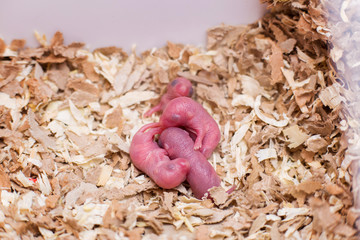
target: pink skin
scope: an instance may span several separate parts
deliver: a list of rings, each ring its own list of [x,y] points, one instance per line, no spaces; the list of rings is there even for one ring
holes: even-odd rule
[[[194,150],[199,150],[206,158],[210,157],[213,151],[219,143],[221,136],[219,128],[216,122],[202,106],[202,105],[196,102],[190,98],[184,97],[179,97],[174,99],[169,102],[164,110],[159,122],[157,123],[147,124],[148,128],[156,127],[160,127],[164,129],[170,127],[185,127],[189,131],[196,134],[196,137],[194,146]]]
[[[159,147],[157,143],[154,140],[154,136],[161,132],[161,128],[153,128],[146,131],[148,125],[145,125],[135,134],[132,140],[130,148],[130,156],[133,163],[137,168],[145,173],[159,186],[166,189],[170,189],[175,187],[182,183],[185,180],[190,167],[188,160],[181,158],[177,158],[173,160],[170,160],[167,151]]]
[[[164,129],[159,138],[159,143],[168,153],[171,158],[184,158],[188,160],[190,164],[190,169],[187,175],[186,179],[190,186],[196,198],[200,199],[207,193],[209,189],[216,186],[220,186],[221,181],[219,177],[211,165],[206,158],[201,152],[194,150],[194,143],[188,132],[182,129],[174,127]]]
[[[168,84],[167,88],[167,92],[161,97],[161,100],[159,104],[147,111],[144,115],[144,117],[148,117],[152,115],[153,113],[164,110],[164,109],[169,102],[173,99],[179,97],[191,97],[193,93],[193,89],[191,83],[188,79],[180,77],[178,77]]]

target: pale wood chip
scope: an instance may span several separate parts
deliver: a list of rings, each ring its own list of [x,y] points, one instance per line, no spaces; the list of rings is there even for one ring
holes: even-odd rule
[[[339,84],[337,83],[332,84],[334,85],[329,86],[321,91],[319,95],[320,100],[322,101],[325,106],[328,106],[333,109],[337,108],[341,103],[345,101],[345,99],[344,97],[340,95],[340,90],[341,88]]]
[[[81,42],[74,42],[66,46],[60,46],[54,49],[54,53],[65,57],[68,59],[72,59],[76,58],[77,52],[84,47],[85,44]]]
[[[26,48],[21,50],[20,49],[19,56],[25,58],[30,58],[34,57],[37,58],[41,58],[45,52],[46,50],[43,48],[35,48],[37,49],[30,48]]]
[[[48,132],[40,126],[39,125],[36,121],[35,118],[35,114],[31,111],[33,110],[29,110],[28,113],[28,119],[30,128],[29,129],[32,136],[35,139],[39,142],[45,147],[47,148],[56,149],[56,142],[53,138],[48,136]]]
[[[262,228],[263,228],[267,221],[266,219],[266,215],[264,214],[260,214],[253,222],[251,227],[249,231],[249,235],[251,235],[257,232],[258,231]]]
[[[92,137],[94,136],[83,135],[79,136],[70,131],[67,131],[66,134],[80,149],[82,153],[85,157],[92,157],[100,155],[104,155],[108,152],[106,146],[108,142],[106,137],[105,136],[101,136],[97,138]]]
[[[344,191],[344,189],[338,185],[336,184],[329,183],[325,186],[325,190],[329,193],[333,195],[335,195],[342,194]]]
[[[76,78],[72,79],[69,79],[67,85],[67,87],[75,90],[80,91],[86,92],[93,95],[98,96],[100,92],[99,87],[96,85],[84,79],[80,78]]]
[[[65,199],[64,198],[67,209],[75,206],[78,199],[82,197],[86,194],[95,194],[98,190],[98,189],[95,185],[88,183],[81,182],[80,185],[75,188],[66,194]]]
[[[215,210],[211,217],[205,219],[204,222],[207,224],[213,224],[221,222],[226,218],[234,213],[235,212],[231,209],[227,210]]]
[[[104,186],[106,184],[110,177],[112,173],[113,167],[109,166],[110,165],[106,165],[101,168],[101,172],[96,185],[99,186]]]
[[[118,135],[121,135],[124,125],[124,118],[121,106],[120,105],[116,107],[107,111],[103,119],[104,125],[109,128],[113,128],[117,127],[117,131]]]
[[[281,235],[278,228],[278,222],[274,222],[271,227],[270,235],[271,239],[276,240],[280,240],[284,239]]]
[[[216,205],[220,205],[225,203],[229,196],[230,195],[226,193],[225,189],[224,189],[221,187],[214,187],[210,189],[209,190],[209,194],[214,201]]]
[[[198,240],[210,240],[208,227],[204,225],[202,225],[198,227],[196,231],[195,239]]]
[[[227,34],[235,28],[234,26],[227,25],[221,24],[223,25],[216,26],[211,28],[207,30],[207,49],[211,49],[215,47],[217,44],[218,43],[222,41]]]
[[[98,180],[100,177],[100,175],[102,171],[102,166],[96,166],[96,167],[89,169],[88,170],[86,173],[84,181],[96,185],[98,181]]]
[[[270,65],[272,69],[271,74],[271,84],[274,84],[283,82],[283,76],[281,70],[281,69],[284,65],[283,60],[283,55],[281,48],[279,47],[274,43],[272,43],[272,55],[270,55],[269,59]]]
[[[182,49],[182,47],[177,44],[171,43],[173,42],[168,41],[167,43],[168,53],[171,58],[176,59],[180,57],[180,53]]]
[[[11,184],[9,176],[7,172],[6,173],[2,166],[0,166],[0,186],[2,190],[7,190],[9,191],[11,187]]]
[[[153,75],[154,73],[154,80],[157,82],[163,83],[165,84],[169,83],[169,77],[167,71],[166,71],[160,67],[155,69]]]
[[[127,92],[133,88],[135,84],[139,82],[147,67],[146,64],[137,64],[134,68],[133,72],[130,74],[127,80],[127,82],[124,88],[123,92]]]
[[[34,99],[33,104],[44,103],[48,102],[52,97],[54,94],[54,92],[52,88],[46,83],[41,80],[40,80],[33,78],[29,78],[31,79],[27,79],[26,82],[27,85],[32,98]]]
[[[117,95],[119,95],[123,93],[125,88],[127,84],[128,78],[130,74],[132,71],[136,59],[134,54],[133,54],[129,56],[129,57],[122,67],[117,73],[114,81],[113,86]]]
[[[309,180],[307,180],[302,182],[296,187],[298,191],[299,190],[304,192],[308,194],[313,194],[314,192],[323,188],[323,186],[321,182]]]
[[[158,188],[156,184],[151,181],[148,181],[142,184],[136,184],[132,183],[127,185],[124,189],[120,189],[114,188],[116,189],[107,190],[104,194],[104,196],[108,199],[112,200],[114,199],[121,200],[127,197],[136,195],[137,194],[141,192],[156,188]]]
[[[288,38],[290,39],[287,39],[279,44],[279,46],[284,53],[288,54],[292,51],[293,51],[294,48],[296,43],[297,43],[296,39],[292,38]]]
[[[37,181],[38,182],[40,191],[46,196],[47,196],[52,193],[52,188],[50,182],[46,173],[42,173],[40,174],[39,175]]]
[[[10,68],[9,73],[6,73],[6,78],[0,81],[0,88],[4,87],[5,86],[14,80],[18,74],[18,69],[14,68]]]
[[[288,38],[284,32],[276,25],[275,26],[274,21],[270,21],[270,22],[269,26],[271,30],[274,34],[277,41],[281,43],[280,44],[288,39]]]
[[[228,109],[229,107],[228,103],[223,93],[221,92],[223,92],[217,85],[213,85],[210,87],[206,86],[202,84],[199,84],[197,88],[197,94],[201,97],[208,100],[208,101],[212,102],[220,107]]]
[[[62,33],[58,31],[56,32],[55,33],[53,37],[50,41],[50,47],[52,48],[56,46],[60,46],[63,45],[64,41],[64,38]]]
[[[114,107],[119,105],[124,108],[132,105],[137,104],[141,102],[157,98],[158,97],[156,93],[151,91],[131,91],[122,96],[118,98],[116,98],[110,101],[109,104]]]
[[[155,218],[156,217],[151,217],[147,219],[147,224],[154,230],[156,234],[160,234],[162,233],[164,229],[163,227],[163,223]]]
[[[16,95],[18,95],[23,94],[24,90],[20,83],[19,82],[14,80],[10,82],[3,87],[2,86],[1,90],[3,93],[7,93],[10,97],[16,97]]]
[[[100,81],[100,75],[94,70],[95,64],[95,63],[86,61],[81,64],[82,68],[83,71],[86,77],[93,82],[97,82]]]
[[[56,57],[55,55],[51,54],[49,55],[44,57],[43,54],[41,58],[36,61],[43,64],[50,63],[55,63],[53,64],[59,63],[63,63],[67,60],[66,59],[65,57]]]
[[[302,131],[299,127],[298,125],[293,125],[283,129],[283,134],[286,136],[290,143],[288,146],[290,148],[295,148],[299,146],[305,142],[310,136]]]
[[[36,62],[35,65],[33,72],[34,79],[35,78],[39,80],[42,79],[44,75],[44,71],[40,65],[40,64]]]
[[[214,214],[214,211],[210,209],[206,208],[201,208],[203,209],[197,209],[192,212],[193,215],[198,216],[205,218],[210,216]]]
[[[172,192],[164,192],[164,206],[168,211],[172,212],[172,211],[173,205],[172,207],[173,200],[175,196],[173,195],[176,195]]]
[[[128,236],[130,240],[141,240],[142,238],[142,234],[144,233],[145,229],[143,228],[136,228],[126,232],[126,236]]]
[[[97,53],[98,52],[106,56],[116,55],[120,55],[124,57],[127,57],[127,55],[123,50],[123,49],[118,47],[112,46],[108,46],[106,47],[96,48],[93,52],[93,53]]]
[[[60,197],[60,195],[51,195],[47,197],[45,201],[46,205],[46,207],[51,209],[55,208],[57,204]]]
[[[206,85],[210,85],[210,86],[214,85],[214,83],[205,78],[194,75],[193,75],[189,72],[178,72],[177,75],[181,77],[183,77],[195,82],[201,83]]]
[[[3,39],[1,37],[0,39],[0,54],[2,55],[4,53],[6,46],[6,45]]]
[[[69,76],[70,70],[66,63],[62,63],[58,64],[52,64],[50,70],[47,71],[48,77],[51,81],[55,82],[55,83],[59,89],[64,90],[66,86]]]
[[[318,135],[313,135],[315,136],[312,136],[306,140],[307,149],[306,150],[308,151],[315,152],[315,153],[320,151],[328,146],[328,142],[325,139]]]
[[[8,129],[0,129],[0,137],[2,138],[6,138],[10,137],[13,133],[14,132]]]
[[[23,48],[24,48],[25,44],[26,44],[26,40],[22,39],[15,39],[11,41],[9,48],[13,51],[17,51]]]
[[[344,236],[347,238],[349,238],[353,236],[357,233],[357,230],[350,226],[345,224],[339,224],[341,225],[337,225],[334,230],[334,233]]]
[[[306,104],[311,100],[314,95],[313,91],[312,90],[308,90],[301,88],[297,88],[299,89],[295,89],[294,92],[296,102],[300,108],[300,109],[303,113],[307,113],[309,112],[308,108]]]
[[[189,59],[190,72],[195,73],[196,71],[203,70],[210,71],[212,67],[213,63],[213,56],[205,54],[198,54],[194,55],[191,55]]]
[[[317,198],[311,198],[310,201],[310,206],[312,207],[313,211],[314,220],[313,221],[313,225],[314,229],[318,232],[320,232],[334,228],[339,224],[341,223],[341,217],[339,214],[335,214],[330,211],[330,207],[329,204]]]
[[[99,97],[90,93],[82,91],[77,91],[73,93],[72,93],[70,97],[70,99],[76,106],[77,107],[85,107],[90,105],[90,103],[98,102],[99,101]]]
[[[284,113],[284,116],[283,114],[284,119],[280,120],[276,120],[272,118],[269,117],[263,113],[262,112],[260,109],[261,101],[261,95],[260,95],[255,98],[254,108],[255,112],[259,119],[270,125],[277,127],[284,127],[289,124],[289,120]]]
[[[253,218],[257,217],[262,214],[268,214],[272,212],[273,212],[279,208],[279,205],[276,203],[272,203],[263,208],[254,209],[252,212],[252,213],[251,217]]]
[[[346,219],[348,225],[353,226],[355,222],[359,219],[360,215],[360,213],[354,208],[350,208],[348,213]]]

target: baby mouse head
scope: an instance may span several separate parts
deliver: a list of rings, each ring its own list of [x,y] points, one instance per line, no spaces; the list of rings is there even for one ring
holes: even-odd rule
[[[193,93],[193,89],[191,83],[188,79],[180,77],[179,77],[175,79],[170,83],[170,87],[174,95],[175,94],[177,97],[182,96],[191,97]]]

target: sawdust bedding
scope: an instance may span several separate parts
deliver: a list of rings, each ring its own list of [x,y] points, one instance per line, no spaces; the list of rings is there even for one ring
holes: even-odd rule
[[[356,139],[356,131],[347,136],[344,131],[357,123],[343,107],[348,102],[345,85],[332,64],[345,58],[337,52],[342,46],[333,45],[330,59],[328,42],[331,35],[327,29],[325,11],[318,1],[268,1],[269,11],[260,21],[246,26],[217,26],[208,30],[206,49],[170,42],[162,48],[149,50],[138,56],[134,51],[128,54],[115,47],[106,47],[89,52],[81,42],[64,46],[62,33],[57,32],[49,42],[45,36],[35,33],[41,46],[37,48],[24,48],[24,40],[13,40],[9,45],[0,40],[1,63],[0,68],[0,182],[1,186],[0,221],[0,237],[6,239],[278,239],[356,239],[359,212],[354,206],[351,163],[356,154],[351,159],[345,154],[351,139]],[[222,188],[211,188],[212,201],[194,199],[186,182],[173,190],[161,190],[151,180],[132,165],[128,153],[132,137],[141,126],[158,120],[158,115],[145,119],[142,114],[157,103],[166,89],[167,83],[178,75],[193,81],[195,98],[218,121],[223,139],[209,160],[222,180]],[[333,5],[335,16],[351,18],[348,12]],[[237,188],[231,195],[224,192],[235,183]]]

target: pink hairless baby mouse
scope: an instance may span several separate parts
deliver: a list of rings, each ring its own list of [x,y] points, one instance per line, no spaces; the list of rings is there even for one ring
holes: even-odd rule
[[[173,99],[179,97],[191,97],[193,93],[193,89],[191,83],[188,79],[180,77],[178,77],[169,83],[167,87],[167,91],[161,98],[161,100],[159,104],[147,111],[144,115],[144,117],[148,117],[152,115],[153,113],[164,110],[164,109],[169,102]]]
[[[216,122],[210,115],[202,106],[202,105],[187,97],[179,97],[170,101],[165,108],[159,122],[157,123],[148,124],[147,128],[157,127],[161,127],[163,129],[170,127],[185,127],[189,131],[196,134],[196,137],[194,147],[195,150],[199,150],[206,158],[210,157],[213,151],[219,143],[221,136],[219,128]]]
[[[171,158],[184,158],[188,160],[190,164],[190,169],[187,175],[187,180],[196,198],[201,199],[207,191],[211,188],[216,186],[220,186],[220,179],[211,165],[203,154],[198,151],[194,151],[194,143],[188,132],[182,129],[175,127],[171,127],[164,130],[161,134],[159,138],[159,143],[168,153]]]
[[[157,143],[154,140],[154,135],[161,133],[161,128],[152,128],[146,131],[147,125],[140,128],[133,138],[130,147],[130,156],[133,163],[137,168],[145,173],[158,185],[163,188],[168,189],[176,187],[186,179],[186,176],[189,171],[190,164],[185,158],[177,158],[173,160],[169,159],[167,151],[159,147]]]

